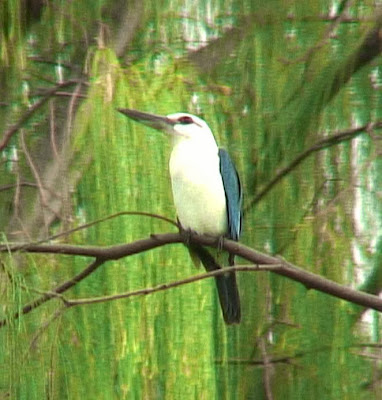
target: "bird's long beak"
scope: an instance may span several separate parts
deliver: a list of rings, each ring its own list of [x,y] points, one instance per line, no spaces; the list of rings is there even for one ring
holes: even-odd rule
[[[131,109],[126,109],[118,108],[117,110],[123,114],[134,120],[152,128],[163,131],[167,131],[171,130],[175,122],[166,117],[148,113],[143,112]]]

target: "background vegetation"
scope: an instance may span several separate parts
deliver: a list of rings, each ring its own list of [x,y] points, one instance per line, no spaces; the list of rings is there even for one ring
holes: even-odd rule
[[[219,144],[228,148],[239,169],[245,192],[245,221],[242,242],[260,251],[281,256],[293,264],[347,286],[378,295],[382,285],[381,143],[382,101],[381,57],[382,41],[380,12],[373,1],[223,0],[195,1],[86,0],[80,1],[10,0],[0,3],[0,241],[9,249],[12,243],[41,241],[89,222],[126,211],[154,213],[175,219],[167,167],[170,147],[167,137],[131,122],[115,111],[120,106],[161,114],[186,111],[199,115],[209,123]],[[228,327],[222,322],[213,280],[207,279],[150,295],[67,308],[58,296],[16,319],[22,308],[87,268],[90,258],[3,250],[0,259],[0,398],[48,399],[379,399],[382,394],[380,314],[313,290],[271,272],[241,272],[238,277],[243,307],[241,325]],[[183,245],[170,245],[102,265],[81,282],[65,292],[66,299],[89,298],[132,291],[175,281],[197,273]],[[176,231],[170,223],[146,216],[123,214],[49,242],[101,246],[126,243],[158,233]]]

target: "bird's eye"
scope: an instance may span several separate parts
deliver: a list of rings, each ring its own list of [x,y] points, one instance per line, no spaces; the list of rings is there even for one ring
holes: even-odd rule
[[[192,124],[194,122],[192,118],[189,116],[183,116],[179,118],[178,121],[181,124]]]

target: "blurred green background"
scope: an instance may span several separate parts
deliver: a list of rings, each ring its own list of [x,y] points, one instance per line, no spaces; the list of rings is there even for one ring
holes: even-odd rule
[[[381,138],[379,130],[371,130],[312,154],[275,184],[266,194],[258,196],[270,181],[303,152],[322,139],[381,119],[381,21],[374,1],[260,1],[256,0],[160,1],[88,1],[10,0],[0,3],[0,231],[2,244],[37,240],[122,211],[146,211],[175,219],[167,162],[171,148],[168,137],[130,121],[115,111],[120,106],[161,114],[183,111],[197,114],[208,122],[219,144],[228,149],[237,166],[244,186],[246,210],[242,243],[261,251],[280,255],[288,261],[337,282],[377,294],[382,290]],[[146,296],[65,309],[57,298],[16,319],[12,317],[22,306],[86,268],[90,259],[69,256],[1,253],[0,264],[0,317],[8,322],[0,330],[0,399],[378,399],[382,397],[380,315],[306,288],[300,284],[266,272],[241,272],[238,277],[242,301],[242,324],[235,326],[224,326],[213,280],[209,279]],[[150,287],[199,274],[183,245],[171,245],[104,265],[64,295],[70,298],[88,298]],[[130,242],[156,233],[175,231],[174,226],[150,217],[123,215],[56,241],[86,245],[111,245]]]

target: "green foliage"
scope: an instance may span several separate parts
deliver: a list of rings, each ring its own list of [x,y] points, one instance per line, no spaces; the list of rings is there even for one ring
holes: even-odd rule
[[[285,166],[321,138],[380,118],[380,66],[376,64],[356,70],[360,49],[372,27],[373,5],[339,3],[342,20],[329,19],[329,2],[242,1],[180,2],[120,2],[47,2],[35,13],[20,12],[26,2],[11,0],[0,6],[1,47],[0,60],[0,120],[5,132],[59,80],[77,79],[59,90],[18,129],[0,155],[0,216],[4,243],[23,240],[37,240],[93,220],[125,211],[149,212],[176,219],[167,168],[170,146],[165,136],[126,119],[115,109],[125,107],[161,114],[184,110],[201,116],[209,123],[219,144],[229,148],[241,174],[247,203]],[[2,253],[0,260],[1,317],[9,323],[0,329],[0,397],[37,399],[42,398],[161,398],[304,399],[379,399],[381,392],[378,364],[373,362],[373,346],[379,339],[379,316],[363,310],[269,273],[241,273],[239,279],[244,321],[238,326],[224,327],[212,279],[151,295],[66,309],[59,297],[15,320],[13,315],[45,291],[49,291],[87,266],[90,259]],[[380,177],[381,173],[379,131],[311,155],[246,212],[242,242],[252,247],[285,257],[290,262],[348,286],[357,286],[376,295],[381,289],[381,235]],[[164,247],[104,265],[63,295],[69,298],[90,298],[136,290],[178,280],[197,273],[185,249],[181,245]],[[123,215],[57,240],[94,245],[125,243],[175,228],[155,218]]]

